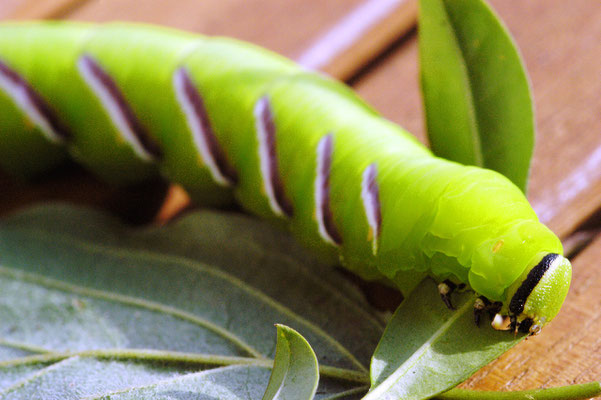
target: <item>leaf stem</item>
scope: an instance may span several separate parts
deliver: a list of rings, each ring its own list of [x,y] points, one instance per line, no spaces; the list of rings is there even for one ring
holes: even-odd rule
[[[601,382],[590,382],[590,383],[570,385],[566,386],[551,388],[520,391],[499,392],[493,391],[478,391],[455,388],[437,396],[436,399],[443,400],[570,400],[587,399],[601,395]]]

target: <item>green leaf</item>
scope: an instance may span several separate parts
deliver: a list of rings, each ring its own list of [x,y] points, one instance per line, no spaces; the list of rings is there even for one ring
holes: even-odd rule
[[[456,310],[448,310],[438,296],[436,284],[431,279],[426,279],[420,284],[397,310],[388,325],[372,359],[371,368],[372,388],[363,400],[388,399],[426,399],[452,388],[523,339],[524,335],[516,336],[505,331],[495,331],[484,322],[480,328],[476,326],[473,319],[473,304],[476,297],[470,292],[458,293],[452,297]]]
[[[505,175],[525,192],[534,143],[534,115],[529,82],[518,51],[508,32],[499,19],[483,0],[420,0],[419,27],[420,73],[427,129],[432,149],[436,155],[461,163],[481,166],[495,170]]]
[[[35,208],[0,221],[0,398],[7,399],[73,398],[150,399],[192,398],[257,399],[265,394],[276,351],[273,323],[287,324],[310,341],[319,361],[320,377],[316,399],[357,398],[366,392],[369,381],[367,366],[383,329],[383,323],[339,272],[316,261],[297,246],[291,238],[266,223],[245,216],[204,211],[191,214],[166,227],[135,230],[102,213],[86,209],[58,205]]]
[[[317,389],[319,378],[318,363],[315,354],[307,341],[297,332],[290,328],[283,325],[277,325],[277,338],[276,353],[272,373],[263,400],[312,400]]]

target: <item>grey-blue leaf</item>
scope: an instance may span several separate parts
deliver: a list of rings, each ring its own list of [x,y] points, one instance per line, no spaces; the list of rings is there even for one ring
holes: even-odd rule
[[[358,396],[365,392],[368,381],[367,364],[383,329],[381,322],[355,289],[346,292],[340,288],[351,287],[335,270],[312,259],[287,235],[263,222],[239,215],[205,212],[192,214],[166,227],[137,230],[129,228],[103,213],[69,206],[57,205],[35,208],[0,221],[0,377],[0,397],[10,399],[63,398],[181,398],[258,399],[265,393],[276,351],[273,329],[274,323],[284,323],[311,340],[322,368],[317,398],[331,398],[350,393]]]

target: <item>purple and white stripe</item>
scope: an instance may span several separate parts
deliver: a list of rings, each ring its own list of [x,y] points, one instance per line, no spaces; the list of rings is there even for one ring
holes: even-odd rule
[[[377,169],[375,163],[368,166],[364,171],[362,175],[361,192],[361,196],[365,213],[370,230],[369,229],[368,240],[372,240],[372,250],[374,255],[377,255],[378,241],[380,236],[382,219],[381,212],[381,206],[379,196],[379,188],[376,180],[377,178]]]
[[[192,82],[185,68],[182,67],[176,70],[173,76],[173,83],[176,97],[185,116],[189,128],[193,135],[193,138],[196,148],[215,181],[222,186],[231,186],[237,182],[237,176],[236,172],[227,161],[224,151],[220,146],[216,136],[211,126],[210,122],[202,97]]]
[[[333,150],[333,134],[328,134],[319,141],[317,148],[317,161],[315,185],[315,203],[319,234],[327,242],[338,247],[342,242],[342,238],[334,222],[333,215],[330,206],[330,174]]]
[[[293,208],[291,203],[285,195],[283,183],[279,174],[276,150],[276,144],[275,127],[271,107],[268,99],[265,95],[256,102],[254,109],[254,114],[259,147],[260,170],[262,175],[264,188],[271,208],[276,215],[290,217],[293,213]]]
[[[67,129],[60,121],[57,115],[46,101],[15,71],[0,61],[0,87],[14,102],[29,119],[37,126],[47,139],[54,143],[62,143],[70,137],[69,133]]]
[[[158,146],[148,134],[135,115],[132,109],[127,102],[124,96],[113,80],[103,68],[89,55],[82,55],[77,62],[77,67],[80,74],[92,91],[100,101],[118,132],[131,146],[137,156],[141,159],[148,162],[153,161],[161,156],[161,152]]]

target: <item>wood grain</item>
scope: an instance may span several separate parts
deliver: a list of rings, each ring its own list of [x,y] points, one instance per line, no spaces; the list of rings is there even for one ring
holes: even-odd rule
[[[180,0],[176,2],[168,2],[161,0],[91,0],[67,17],[70,19],[99,22],[119,20],[154,23],[209,35],[224,35],[255,43],[272,50],[293,58],[309,45],[315,38],[356,6],[361,0],[336,1],[302,0],[274,1],[258,0]]]
[[[72,11],[76,8],[84,4],[87,0],[2,0],[0,3],[0,19],[53,19],[60,18]]]
[[[314,69],[318,69],[342,81],[346,81],[354,76],[359,70],[385,50],[393,43],[401,38],[416,25],[418,6],[418,0],[367,0],[360,4],[315,40],[313,44],[295,59],[302,65]]]

